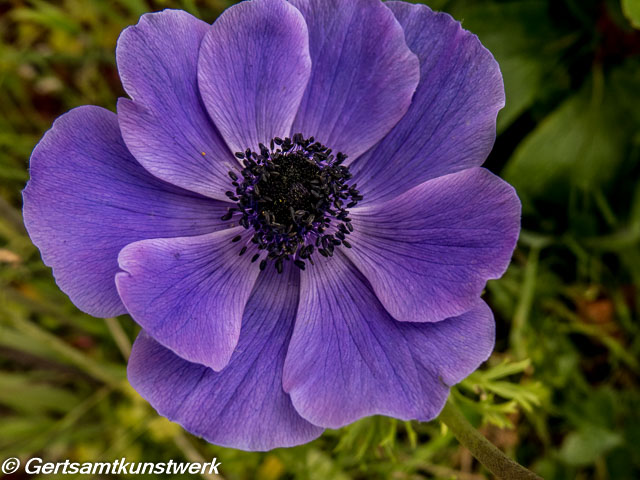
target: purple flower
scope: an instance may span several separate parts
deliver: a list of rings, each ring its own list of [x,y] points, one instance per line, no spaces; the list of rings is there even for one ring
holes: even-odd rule
[[[131,383],[160,413],[213,443],[256,451],[300,444],[318,437],[324,428],[338,428],[366,415],[381,414],[404,419],[432,420],[443,407],[450,386],[464,378],[491,354],[494,343],[494,317],[480,296],[487,280],[501,276],[508,264],[519,232],[520,205],[513,188],[480,166],[494,144],[496,114],[505,102],[499,66],[477,39],[446,14],[434,13],[425,6],[372,0],[257,0],[235,4],[211,26],[180,10],[149,14],[121,34],[116,51],[119,74],[130,99],[119,99],[117,115],[95,106],[78,107],[59,118],[36,147],[31,158],[31,178],[24,192],[24,216],[29,232],[60,287],[80,309],[99,318],[128,313],[144,328],[134,345],[127,373]]]

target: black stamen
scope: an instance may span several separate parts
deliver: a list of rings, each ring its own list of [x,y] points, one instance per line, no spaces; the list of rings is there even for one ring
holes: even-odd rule
[[[306,261],[314,265],[312,255],[317,250],[324,258],[333,256],[335,247],[342,245],[352,248],[345,236],[354,231],[347,211],[363,199],[355,185],[351,186],[346,183],[352,178],[349,170],[343,163],[347,157],[339,152],[333,155],[332,150],[322,145],[312,137],[305,139],[302,134],[297,133],[290,138],[273,138],[268,144],[270,148],[260,142],[257,153],[250,149],[234,154],[242,162],[241,177],[233,171],[228,172],[235,191],[226,191],[225,196],[238,204],[221,217],[223,221],[230,220],[237,211],[239,215],[238,224],[254,232],[250,240],[260,250],[266,250],[267,255],[259,264],[260,270],[265,270],[268,261],[274,261],[278,274],[283,271],[285,261],[293,260],[293,264],[302,270],[306,268]],[[251,262],[256,262],[260,258],[260,253],[253,255]],[[245,245],[240,250],[241,257],[249,248]],[[236,243],[242,238],[239,234],[231,240]]]
[[[236,210],[232,208],[229,208],[227,213],[223,216],[222,215],[221,220],[226,221],[232,218],[233,214],[233,212]]]

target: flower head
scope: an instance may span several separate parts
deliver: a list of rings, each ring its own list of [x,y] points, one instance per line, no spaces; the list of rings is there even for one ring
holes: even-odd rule
[[[507,266],[519,231],[520,205],[512,187],[480,167],[494,144],[496,114],[505,102],[499,66],[480,42],[446,14],[434,13],[425,6],[375,0],[252,0],[228,8],[212,26],[180,10],[148,14],[121,34],[116,51],[118,70],[129,99],[119,99],[117,115],[95,106],[78,107],[59,118],[33,151],[23,213],[30,234],[59,285],[79,308],[99,318],[128,313],[144,328],[135,343],[127,371],[132,385],[162,414],[216,444],[256,450],[300,444],[366,415],[382,414],[404,419],[432,420],[442,408],[451,386],[465,377],[490,355],[494,342],[494,317],[479,296],[487,280],[501,276]]]

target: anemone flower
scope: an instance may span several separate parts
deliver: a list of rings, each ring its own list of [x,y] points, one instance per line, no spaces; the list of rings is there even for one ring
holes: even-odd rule
[[[430,420],[440,413],[451,387],[477,368],[492,352],[495,337],[493,314],[480,297],[487,280],[504,274],[519,232],[520,203],[512,187],[481,167],[494,143],[496,114],[504,103],[503,83],[497,63],[477,39],[449,16],[420,5],[372,0],[253,0],[230,7],[211,26],[181,10],[147,14],[120,35],[116,52],[119,74],[129,98],[118,100],[117,114],[92,105],[77,108],[59,117],[31,154],[30,180],[24,192],[24,217],[30,235],[62,289],[81,310],[100,318],[129,313],[142,328],[127,366],[130,383],[161,414],[214,443],[254,451],[301,444],[318,437],[325,428],[337,428],[374,413],[405,419]]]

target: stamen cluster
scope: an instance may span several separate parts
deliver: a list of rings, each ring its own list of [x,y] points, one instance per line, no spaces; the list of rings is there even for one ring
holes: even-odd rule
[[[354,207],[362,198],[355,185],[349,186],[347,182],[353,177],[343,162],[347,157],[341,153],[332,154],[332,150],[315,141],[313,137],[306,139],[300,134],[296,134],[291,138],[275,138],[270,141],[270,149],[259,143],[259,152],[248,150],[234,154],[241,162],[244,168],[228,172],[236,191],[226,191],[227,198],[237,203],[221,218],[228,221],[236,214],[240,215],[238,223],[245,228],[253,230],[252,243],[268,254],[260,261],[260,270],[264,269],[269,261],[273,261],[278,272],[282,272],[285,261],[292,260],[297,267],[304,270],[306,261],[313,265],[312,255],[316,251],[326,257],[333,256],[335,247],[342,245],[352,248],[346,237],[354,230],[347,209]],[[260,258],[261,252],[252,257],[252,263]],[[248,249],[246,245],[241,248],[240,255],[244,254]],[[231,241],[238,242],[243,238],[240,234]]]

